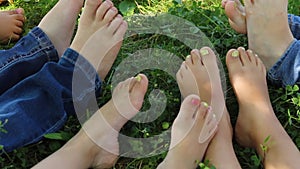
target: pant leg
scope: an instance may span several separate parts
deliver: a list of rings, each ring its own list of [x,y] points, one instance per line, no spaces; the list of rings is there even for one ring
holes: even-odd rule
[[[289,24],[291,31],[293,34],[294,38],[297,38],[295,39],[300,40],[300,17],[298,16],[294,16],[296,15],[289,14],[288,17]]]
[[[76,52],[70,49],[68,49],[58,63],[53,62],[49,62],[44,65],[40,71],[33,75],[26,78],[5,92],[0,97],[0,121],[7,121],[4,127],[7,133],[0,132],[0,145],[4,145],[4,150],[8,152],[12,150],[38,141],[42,139],[44,134],[54,132],[60,129],[65,123],[68,114],[74,113],[73,100],[86,102],[86,97],[82,96],[76,96],[76,99],[72,98],[72,81],[73,73],[79,75],[83,83],[90,83],[93,85],[85,85],[93,88],[83,88],[82,93],[88,94],[92,92],[94,94],[100,92],[101,81],[97,75],[93,80],[89,77],[92,72],[96,72],[92,66]],[[79,57],[81,60],[80,66],[74,66]]]
[[[294,41],[289,47],[284,54],[270,70],[269,69],[268,76],[268,80],[272,83],[276,85],[285,86],[289,85],[300,84],[300,40],[294,40]]]
[[[31,30],[28,34],[18,41],[18,43],[12,48],[8,50],[0,50],[0,95],[2,93],[16,84],[27,77],[39,71],[45,63],[50,62],[48,61],[53,61],[57,62],[59,58],[56,49],[47,36],[40,28],[36,27]]]

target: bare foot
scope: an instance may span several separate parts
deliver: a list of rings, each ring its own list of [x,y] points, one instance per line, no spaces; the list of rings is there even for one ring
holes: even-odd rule
[[[114,90],[113,94],[112,99],[95,114],[84,126],[85,130],[89,136],[100,148],[104,150],[98,152],[93,163],[92,167],[102,168],[111,167],[113,163],[117,159],[117,155],[119,155],[119,150],[118,135],[120,130],[127,121],[136,115],[141,108],[148,85],[148,80],[146,76],[140,73],[139,78],[130,78],[125,81],[120,83]],[[97,123],[99,125],[97,128]]]
[[[239,103],[239,113],[235,130],[236,138],[239,144],[243,145],[243,146],[256,148],[261,157],[264,157],[264,164],[267,169],[269,167],[274,168],[296,168],[300,166],[299,161],[300,155],[299,151],[279,122],[273,111],[269,98],[266,80],[266,70],[261,60],[250,50],[246,51],[243,47],[236,50],[230,50],[228,53],[226,62],[228,67],[230,79]],[[261,148],[262,144],[266,144],[267,149],[265,152]],[[269,136],[269,141],[266,143],[263,141]]]
[[[167,169],[166,168],[174,169],[178,168],[179,169],[193,169],[197,167],[197,162],[201,161],[204,155],[208,145],[213,136],[216,131],[217,127],[217,122],[212,112],[210,107],[204,102],[201,103],[199,96],[195,95],[191,95],[186,97],[181,106],[180,112],[174,122],[172,127],[171,138],[171,142],[170,149],[165,159],[157,168]],[[210,137],[203,142],[201,142],[201,138],[199,138],[199,134],[204,126],[206,121],[209,121],[206,128],[208,128],[210,132]]]
[[[74,169],[91,168],[111,168],[116,161],[119,154],[119,144],[118,139],[119,131],[128,120],[137,114],[142,105],[148,85],[148,80],[146,76],[141,74],[134,78],[130,78],[118,84],[113,93],[112,99],[95,113],[92,117],[85,122],[82,128],[66,145],[56,152],[38,164],[33,168],[63,168],[61,169],[70,168]],[[126,113],[126,117],[122,116]]]
[[[71,41],[71,39],[73,36],[75,25],[78,15],[82,8],[83,4],[83,0],[59,0],[55,6],[45,15],[39,24],[38,27],[42,29],[47,35],[48,36],[55,47],[57,51],[59,56],[61,56],[70,45]],[[98,3],[101,3],[101,1],[95,0],[88,0],[91,1],[98,1]]]
[[[94,33],[92,37],[90,37],[83,47],[81,51],[79,53],[87,59],[93,66],[97,71],[102,80],[104,80],[111,67],[115,60],[120,49],[122,43],[123,37],[125,34],[128,26],[121,16],[122,15],[117,15],[110,24],[106,24],[100,29]]]
[[[182,65],[180,69],[177,74],[177,80],[183,97],[186,97],[187,94],[196,94],[200,95],[201,99],[207,102],[212,104],[213,110],[215,109],[214,113],[218,113],[220,122],[218,127],[218,131],[212,140],[207,150],[207,153],[205,158],[210,160],[217,168],[222,167],[235,168],[239,168],[239,164],[237,160],[233,149],[232,142],[232,129],[230,121],[229,115],[225,106],[225,100],[221,85],[221,82],[216,57],[212,50],[206,47],[205,47],[200,50],[193,50],[190,55]]]
[[[19,39],[21,34],[23,31],[22,26],[23,28],[24,21],[25,23],[24,11],[22,8],[18,8],[18,9],[6,11],[0,11],[0,43],[7,43],[11,41],[15,41]]]
[[[257,107],[263,110],[272,110],[269,99],[269,96],[267,88],[266,75],[266,70],[263,64],[259,58],[250,50],[246,52],[244,48],[240,48],[237,50],[230,50],[228,53],[226,62],[229,71],[230,79],[239,102],[239,107],[240,111],[235,129],[237,140],[241,145],[249,147],[256,147],[252,144],[254,140],[251,140],[252,136],[247,136],[246,133],[250,134],[252,130],[259,130],[260,125],[253,129],[254,121],[256,117],[264,116],[263,112],[254,111],[250,113],[243,113],[245,112],[249,112],[249,108],[251,110]],[[253,125],[246,125],[244,124],[253,124]],[[251,99],[249,98],[251,95]]]
[[[236,32],[244,34],[247,34],[247,29],[245,9],[243,5],[241,4],[240,0],[222,0],[222,6],[225,10],[225,12],[228,18],[229,22],[231,26]]]
[[[107,0],[102,3],[101,1],[97,0],[88,0],[85,2],[85,6],[82,14],[80,18],[79,25],[76,35],[72,43],[71,48],[79,52],[86,42],[94,33],[105,25],[107,25],[115,18],[118,13],[118,12],[117,8],[113,7],[113,3],[109,0]]]
[[[289,27],[288,23],[287,12],[288,0],[265,0],[261,1],[245,0],[246,15],[248,35],[248,40],[249,48],[256,52],[261,58],[261,59],[268,69],[274,65],[287,49],[294,39]]]
[[[200,96],[201,100],[206,102],[210,104],[212,108],[212,111],[215,113],[218,123],[222,117],[224,111],[225,105],[224,97],[222,89],[219,71],[217,63],[217,59],[213,51],[209,47],[205,47],[200,50],[192,50],[191,55],[187,57],[185,63],[184,61],[180,69],[177,73],[177,80],[181,93],[185,97],[191,94],[195,94]]]

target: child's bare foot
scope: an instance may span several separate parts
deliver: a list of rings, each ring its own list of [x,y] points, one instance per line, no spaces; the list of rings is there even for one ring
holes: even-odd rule
[[[254,131],[260,130],[260,127],[263,127],[264,123],[263,120],[261,125],[253,125],[259,122],[256,119],[267,115],[273,118],[274,114],[264,114],[264,112],[269,112],[272,108],[269,100],[269,96],[267,88],[266,75],[266,70],[263,64],[259,58],[250,50],[246,51],[244,48],[240,48],[237,50],[230,50],[227,55],[227,59],[226,61],[229,72],[230,79],[238,100],[239,102],[239,114],[235,130],[236,134],[237,140],[241,145],[249,147],[255,147],[254,142],[255,141],[250,138],[254,138],[250,134]]]
[[[230,79],[239,103],[239,113],[235,130],[237,141],[244,146],[256,148],[256,149],[260,156],[264,158],[264,164],[265,168],[298,168],[300,164],[299,161],[300,155],[299,151],[282,126],[276,117],[269,99],[266,80],[266,70],[261,60],[250,50],[246,51],[242,47],[237,50],[232,50],[228,52],[226,62],[228,67]],[[266,146],[267,150],[262,150],[261,146],[262,144]],[[269,137],[267,144],[263,141]]]
[[[128,120],[137,114],[142,105],[148,85],[148,80],[146,76],[141,74],[136,78],[130,78],[118,84],[113,93],[112,99],[95,113],[92,117],[85,122],[82,128],[77,135],[74,136],[66,145],[33,168],[63,168],[61,169],[70,168],[74,169],[91,168],[111,168],[116,161],[119,154],[119,144],[118,139],[119,131]]]
[[[105,25],[107,25],[115,18],[118,13],[118,12],[117,8],[113,7],[113,3],[109,0],[107,0],[102,3],[101,1],[97,0],[88,0],[85,2],[85,6],[82,14],[80,18],[79,25],[76,35],[72,43],[71,48],[72,48],[77,51],[80,51],[83,46],[86,42],[94,33]]]
[[[127,24],[120,15],[117,15],[110,24],[107,24],[93,34],[88,40],[82,48],[79,53],[87,59],[93,66],[97,71],[102,80],[105,79],[105,78],[111,67],[120,49],[122,43],[123,37],[126,32],[127,28]]]
[[[6,11],[0,11],[0,43],[6,43],[11,41],[15,41],[19,39],[21,34],[23,31],[22,26],[23,28],[24,21],[25,23],[24,11],[22,8],[18,8],[18,9]]]
[[[222,0],[222,6],[225,10],[225,12],[228,18],[229,22],[231,26],[236,32],[244,34],[247,34],[247,29],[245,9],[243,5],[241,4],[240,0]]]
[[[219,70],[217,63],[217,59],[213,51],[207,47],[203,47],[200,51],[195,49],[191,51],[191,56],[188,56],[177,73],[177,80],[181,93],[185,97],[191,94],[195,94],[200,96],[201,100],[206,102],[210,104],[212,108],[212,110],[215,114],[218,122],[222,116],[225,109],[225,102],[220,79]]]
[[[210,107],[204,102],[201,103],[199,96],[195,95],[191,95],[186,97],[181,106],[180,112],[174,122],[172,127],[171,138],[171,142],[170,149],[165,159],[157,168],[168,169],[166,168],[174,169],[178,168],[179,169],[193,169],[197,167],[197,162],[201,161],[204,155],[208,145],[213,136],[216,131],[217,127],[217,122],[212,112]],[[206,121],[210,122],[206,124],[211,136],[203,142],[200,141],[199,135],[201,131],[204,126]]]
[[[98,166],[96,167],[104,168],[103,163],[107,163],[110,165],[105,165],[105,167],[111,167],[113,163],[117,158],[119,151],[118,135],[120,130],[127,121],[136,115],[140,109],[143,103],[145,93],[146,93],[148,85],[148,80],[146,76],[142,74],[138,75],[139,78],[130,78],[125,81],[120,83],[114,90],[113,94],[112,99],[95,114],[84,126],[85,131],[90,137],[100,148],[105,150],[97,152],[93,165],[93,167]]]
[[[249,48],[256,52],[261,58],[264,63],[268,69],[274,65],[287,49],[294,39],[289,27],[288,23],[287,12],[288,0],[255,0],[257,1],[249,0],[245,0],[246,15],[248,35],[248,40]]]

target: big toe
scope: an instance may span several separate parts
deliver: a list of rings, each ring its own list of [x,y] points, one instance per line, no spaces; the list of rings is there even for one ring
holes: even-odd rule
[[[142,106],[144,99],[144,97],[148,87],[148,81],[147,77],[143,74],[139,74],[131,81],[130,86],[130,98],[131,102],[135,109],[139,110]]]
[[[95,14],[97,10],[102,3],[102,0],[86,0],[85,3],[84,8],[84,12],[83,14],[87,15],[93,18],[93,17]]]
[[[236,73],[234,72],[239,72],[240,69],[242,69],[243,64],[240,58],[240,54],[238,50],[232,49],[228,51],[226,58],[226,64],[230,75]]]

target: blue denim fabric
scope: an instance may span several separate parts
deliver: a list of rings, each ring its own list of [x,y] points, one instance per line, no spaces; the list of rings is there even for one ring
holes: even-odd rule
[[[4,127],[7,133],[0,132],[0,145],[3,145],[6,152],[12,151],[12,150],[38,141],[42,139],[44,134],[54,132],[60,129],[64,124],[69,114],[75,114],[74,110],[73,101],[80,102],[84,107],[88,107],[85,95],[95,95],[100,93],[101,81],[97,75],[92,79],[89,74],[96,74],[94,68],[81,56],[75,51],[71,49],[67,49],[61,59],[57,62],[46,62],[39,71],[23,79],[4,92],[0,96],[0,121],[4,122],[8,120]],[[82,94],[79,96],[72,97],[72,82],[73,74],[75,74],[81,78],[83,83],[90,84],[86,85],[82,89]],[[40,58],[40,55],[44,55],[44,51],[35,53],[36,59]],[[51,59],[52,56],[45,55]],[[75,62],[79,59],[79,63]],[[88,86],[91,88],[86,88]]]
[[[290,14],[288,16],[289,25],[295,39],[296,38],[298,40],[300,40],[300,16],[297,16]]]
[[[298,40],[300,37],[300,17],[289,14],[288,18],[289,20],[289,25],[295,39],[282,56],[269,71],[268,74],[268,80],[272,83],[276,85],[285,86],[289,85],[300,84],[300,40]]]
[[[18,42],[14,47],[8,50],[0,50],[0,95],[5,91],[13,86],[25,78],[39,71],[46,62],[53,61],[57,62],[59,58],[55,49],[53,45],[47,36],[40,28],[36,27],[29,33],[21,39]]]

